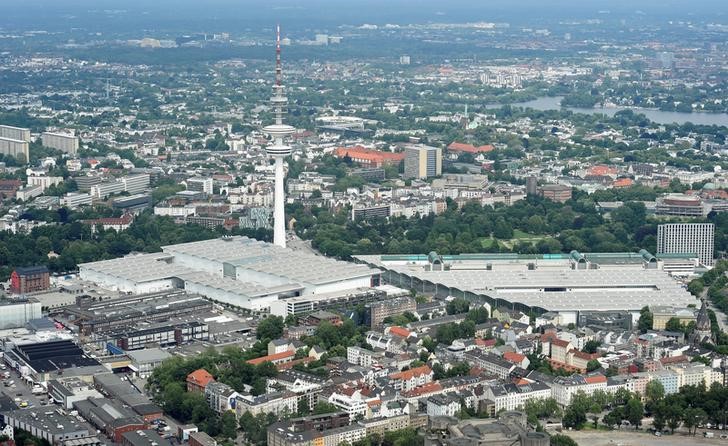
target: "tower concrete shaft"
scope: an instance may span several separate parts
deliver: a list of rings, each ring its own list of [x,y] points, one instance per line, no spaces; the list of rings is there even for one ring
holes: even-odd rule
[[[284,180],[283,157],[279,156],[275,156],[275,179],[274,202],[274,244],[286,248],[285,212],[284,209],[285,200],[284,187]]]
[[[291,147],[285,144],[285,138],[295,132],[295,128],[283,123],[283,117],[287,108],[287,100],[282,82],[282,71],[280,37],[280,27],[276,26],[276,56],[275,79],[273,87],[273,94],[270,100],[275,116],[274,124],[264,127],[263,131],[271,136],[272,141],[266,148],[267,154],[273,158],[275,163],[274,210],[273,216],[274,220],[274,244],[281,247],[286,247],[285,210],[284,173],[283,164],[284,158],[292,153]]]

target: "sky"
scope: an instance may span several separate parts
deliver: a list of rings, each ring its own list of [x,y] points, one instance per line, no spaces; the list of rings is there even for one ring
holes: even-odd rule
[[[456,0],[189,0],[3,0],[3,15],[0,19],[0,29],[68,29],[73,27],[88,29],[166,29],[170,30],[191,29],[261,29],[275,22],[286,23],[289,28],[304,30],[315,29],[334,29],[340,25],[383,24],[389,23],[398,24],[441,22],[459,23],[473,21],[509,22],[515,24],[545,20],[599,18],[627,19],[647,16],[659,21],[676,20],[696,21],[703,20],[728,23],[728,0],[720,0]]]

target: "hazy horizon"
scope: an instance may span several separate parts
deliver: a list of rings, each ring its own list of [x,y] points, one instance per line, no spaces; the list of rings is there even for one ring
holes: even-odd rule
[[[288,29],[297,30],[334,28],[343,25],[378,24],[400,24],[442,22],[458,23],[482,21],[520,23],[535,23],[559,20],[598,18],[605,20],[631,20],[635,23],[646,20],[661,21],[675,20],[720,22],[728,16],[724,1],[706,0],[696,2],[647,0],[635,2],[626,0],[592,1],[558,0],[549,1],[525,0],[516,3],[503,0],[480,2],[460,0],[443,1],[423,0],[349,0],[345,4],[332,0],[311,0],[306,2],[291,0],[261,1],[209,0],[204,2],[187,0],[161,0],[153,2],[138,0],[119,1],[107,0],[29,0],[4,5],[4,14],[0,21],[0,29],[9,30],[50,29],[57,30],[76,28],[112,31],[142,29],[172,30],[231,29],[263,29],[276,22],[284,23]]]

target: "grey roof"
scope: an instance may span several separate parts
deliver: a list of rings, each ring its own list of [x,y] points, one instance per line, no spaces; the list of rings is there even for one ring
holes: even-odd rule
[[[453,288],[532,307],[555,311],[611,310],[638,310],[646,305],[670,305],[683,307],[695,302],[695,298],[666,272],[658,270],[642,269],[610,269],[513,271],[503,270],[471,270],[425,271],[421,268],[392,265],[387,268],[395,272],[419,279],[443,287]]]
[[[7,422],[9,417],[22,422],[27,426],[32,426],[41,431],[49,432],[53,435],[59,435],[79,432],[83,432],[87,435],[89,434],[88,429],[79,423],[76,418],[66,415],[62,415],[54,410],[50,410],[46,407],[31,408],[9,411],[2,414]]]
[[[160,362],[172,356],[167,352],[158,348],[147,348],[147,349],[127,351],[126,353],[131,359],[133,361],[139,364]]]
[[[226,263],[261,273],[286,279],[293,282],[316,284],[324,284],[334,282],[346,278],[366,277],[377,271],[364,265],[345,262],[279,247],[269,243],[259,241],[245,237],[228,237],[167,246],[162,248],[165,253],[176,254],[181,254],[222,263]]]

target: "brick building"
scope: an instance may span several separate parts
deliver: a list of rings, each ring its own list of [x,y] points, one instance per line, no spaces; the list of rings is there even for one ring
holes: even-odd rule
[[[17,294],[24,294],[33,292],[47,290],[50,286],[50,278],[48,269],[44,266],[33,266],[31,267],[22,267],[16,268],[11,275],[10,284],[10,291]]]

